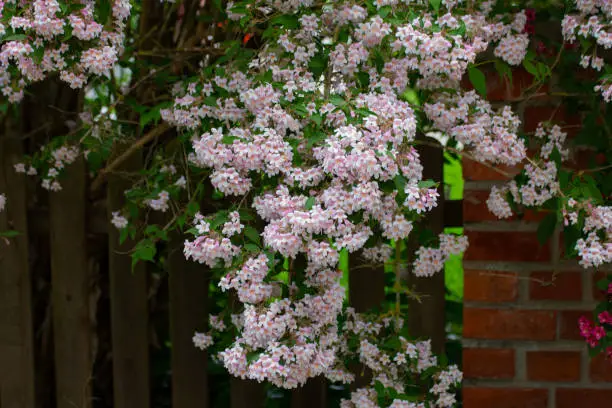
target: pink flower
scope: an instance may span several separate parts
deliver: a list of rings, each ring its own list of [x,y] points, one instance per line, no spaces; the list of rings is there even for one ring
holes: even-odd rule
[[[585,316],[581,316],[578,323],[581,336],[586,340],[590,347],[596,347],[601,339],[606,335],[605,329],[601,326],[597,326],[587,318]]]
[[[607,311],[603,311],[598,315],[598,319],[601,324],[607,324],[612,325],[612,313],[611,313]]]

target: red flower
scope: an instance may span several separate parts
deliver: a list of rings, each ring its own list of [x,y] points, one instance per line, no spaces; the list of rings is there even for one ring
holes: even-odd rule
[[[528,23],[527,23],[524,28],[523,32],[529,34],[529,35],[533,35],[535,32],[535,25]]]

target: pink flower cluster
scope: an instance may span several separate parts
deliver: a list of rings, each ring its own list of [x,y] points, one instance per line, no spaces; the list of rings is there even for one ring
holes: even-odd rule
[[[586,205],[586,215],[583,228],[584,238],[581,238],[577,241],[576,248],[581,259],[580,264],[585,267],[599,266],[605,263],[612,262],[612,207],[606,206],[600,206],[594,207],[591,205]]]
[[[372,381],[367,387],[360,388],[352,392],[350,399],[341,401],[341,408],[379,407],[377,395],[374,386],[377,382],[399,394],[405,394],[409,386],[414,386],[414,380],[427,372],[435,371],[433,384],[429,390],[430,398],[433,404],[428,406],[447,408],[455,407],[456,399],[452,389],[462,382],[463,376],[456,366],[450,366],[446,369],[440,369],[436,356],[432,354],[430,341],[410,342],[396,332],[401,328],[404,322],[400,319],[383,318],[378,320],[368,320],[362,315],[356,314],[350,307],[347,311],[347,320],[343,329],[343,342],[355,334],[360,340],[357,352],[360,362],[372,372]],[[387,338],[387,333],[399,339],[399,348],[391,350],[377,346],[378,342]],[[345,367],[337,365],[333,374],[327,378],[338,381],[348,380]],[[410,403],[397,399],[389,406],[396,407],[426,407],[424,403]],[[348,348],[345,343],[342,348]]]
[[[416,258],[413,265],[413,272],[416,276],[423,277],[429,277],[439,272],[443,269],[445,263],[451,255],[458,255],[466,251],[468,246],[467,236],[458,236],[447,234],[440,234],[439,239],[440,243],[438,248],[426,247],[422,246],[415,252]]]
[[[540,123],[536,131],[536,137],[541,143],[539,160],[530,160],[524,166],[524,175],[526,180],[519,185],[514,179],[502,186],[496,186],[492,187],[487,203],[489,210],[499,218],[508,218],[512,216],[512,211],[508,202],[508,195],[510,195],[515,203],[530,207],[538,207],[559,194],[560,190],[559,183],[557,179],[557,166],[550,156],[555,149],[559,152],[561,159],[567,158],[568,152],[564,145],[566,134],[558,125],[550,126]]]
[[[170,196],[168,192],[164,190],[158,193],[157,198],[147,200],[146,203],[150,208],[157,211],[166,212],[169,208],[169,204]]]
[[[597,325],[584,316],[581,316],[578,323],[581,336],[586,340],[590,347],[596,347],[601,339],[606,336],[606,332],[603,326]]]
[[[122,216],[117,210],[116,212],[112,212],[112,217],[110,222],[118,229],[123,229],[127,227],[129,223],[126,217]]]
[[[123,50],[124,29],[131,7],[129,0],[112,0],[109,21],[97,21],[93,2],[84,0],[72,5],[79,7],[61,8],[58,0],[38,0],[25,2],[8,1],[0,3],[0,35],[15,38],[3,43],[0,52],[0,85],[2,93],[11,102],[19,102],[23,97],[25,87],[31,83],[40,81],[50,74],[59,73],[60,78],[74,88],[80,88],[85,84],[88,74],[99,75],[107,75]]]
[[[515,165],[526,158],[526,147],[518,135],[520,120],[507,105],[498,112],[495,112],[489,103],[477,95],[475,91],[465,93],[460,92],[455,94],[443,93],[439,94],[434,98],[435,102],[424,104],[424,112],[432,122],[435,128],[447,134],[468,148],[473,157],[479,161],[497,164]]]
[[[210,230],[210,222],[198,213],[195,217],[195,227],[194,232],[199,236],[193,241],[186,240],[184,244],[184,254],[187,259],[192,259],[197,262],[205,264],[212,268],[216,266],[219,261],[223,261],[227,265],[231,264],[232,260],[241,250],[233,244],[229,238],[218,233]]]
[[[411,234],[414,222],[436,206],[439,198],[435,183],[423,182],[423,166],[414,146],[419,118],[403,96],[407,87],[436,91],[423,108],[432,126],[467,146],[478,160],[514,165],[524,159],[526,148],[517,135],[519,120],[508,107],[497,111],[475,93],[437,91],[441,88],[457,88],[468,67],[489,44],[499,43],[497,52],[510,63],[522,58],[527,42],[523,33],[526,22],[525,12],[508,18],[490,15],[492,4],[481,4],[481,13],[460,16],[452,13],[457,1],[444,0],[440,17],[426,12],[400,25],[349,1],[336,2],[333,7],[320,7],[309,1],[265,1],[253,6],[254,14],[268,16],[274,9],[286,14],[311,6],[298,17],[298,28],[279,28],[278,40],[262,48],[243,73],[235,71],[185,85],[175,92],[175,105],[161,112],[164,120],[189,134],[192,141],[191,164],[209,171],[211,184],[222,194],[241,197],[240,205],[250,202],[263,223],[261,244],[242,244],[241,231],[252,231],[253,226],[242,227],[239,217],[211,227],[215,215],[195,221],[194,239],[185,243],[185,256],[214,267],[221,260],[228,272],[220,281],[221,289],[235,291],[243,308],[236,320],[239,330],[233,344],[219,354],[219,359],[233,376],[271,382],[286,389],[295,387],[320,374],[348,383],[353,378],[341,364],[347,332],[338,327],[344,293],[337,268],[340,251],[359,252],[374,262],[385,262],[390,256],[389,240],[403,240]],[[420,373],[437,364],[426,343],[405,346],[403,353],[387,356],[377,347],[377,338],[365,338],[376,331],[376,323],[358,321],[348,331],[361,337],[359,355],[384,385],[404,390],[407,370]],[[441,235],[439,248],[421,248],[414,272],[427,277],[440,270],[448,256],[466,249],[467,239]],[[454,398],[448,390],[461,376],[453,369],[439,376],[432,396],[440,407],[452,406]],[[355,392],[350,403],[362,407],[375,400],[373,387]],[[277,280],[280,266],[273,261],[272,253],[289,260],[288,282]],[[376,6],[391,5],[396,10],[410,10],[414,2],[386,0]],[[380,63],[377,56],[390,51],[394,54]],[[322,64],[320,54],[329,52],[329,64]],[[230,18],[249,19],[245,14],[232,12]]]
[[[36,164],[39,168],[48,169],[41,183],[42,187],[50,191],[60,191],[62,188],[59,179],[62,170],[68,165],[74,162],[82,153],[78,146],[65,146],[57,148],[47,149],[43,146],[41,150],[40,156],[43,160],[36,160],[40,162]],[[26,170],[26,163],[18,163],[13,166],[16,173],[25,174],[35,176],[39,173],[34,164],[30,164]]]
[[[591,38],[595,41],[596,45],[608,50],[612,47],[612,30],[609,23],[612,19],[612,3],[608,0],[573,0],[575,13],[566,15],[562,22],[562,30],[565,40],[571,43],[575,42],[578,38],[587,39]],[[597,48],[595,48],[592,55],[583,55],[581,65],[586,68],[590,66],[591,68],[601,71],[604,63],[603,59],[597,55]],[[600,83],[595,87],[595,91],[601,92],[605,101],[609,102],[612,101],[612,80],[607,76],[603,76]]]

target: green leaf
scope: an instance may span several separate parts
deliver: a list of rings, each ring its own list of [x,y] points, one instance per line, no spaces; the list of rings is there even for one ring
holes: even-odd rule
[[[250,210],[246,209],[240,209],[239,211],[240,219],[243,221],[250,221],[255,219]]]
[[[537,232],[537,238],[540,244],[543,245],[546,243],[553,234],[557,225],[558,220],[557,213],[549,213],[542,221],[538,227]]]
[[[252,252],[256,252],[260,251],[259,245],[258,247],[257,245],[250,243],[248,243],[244,245],[244,247],[247,251]]]
[[[313,197],[309,197],[306,202],[305,205],[305,207],[307,210],[311,210],[312,209],[315,202],[315,198]]]
[[[474,87],[474,88],[481,96],[486,97],[487,93],[486,83],[486,79],[484,73],[479,69],[475,67],[469,67],[468,70],[468,74],[470,81]]]
[[[259,245],[261,244],[261,240],[259,232],[253,227],[249,225],[247,225],[244,230],[244,235],[251,241]]]
[[[400,174],[396,175],[393,181],[398,191],[398,193],[404,193],[406,184],[407,184],[407,180]]]
[[[180,215],[182,216],[177,217],[177,218],[176,222],[180,230],[182,231],[184,226],[186,222],[186,215],[184,214]]]
[[[32,54],[32,59],[38,64],[40,64],[43,58],[45,49],[43,48],[45,47],[41,47],[34,49],[34,50]]]
[[[381,7],[378,11],[378,15],[383,18],[387,17],[390,13],[392,10],[393,9],[389,6],[383,6],[385,7]]]
[[[125,242],[128,237],[129,231],[129,229],[127,228],[123,228],[120,232],[119,243],[122,244]]]
[[[437,12],[439,11],[441,3],[441,0],[429,0],[429,2],[433,9]]]
[[[432,188],[437,186],[437,184],[435,181],[431,180],[422,180],[418,182],[418,187],[423,188]]]
[[[217,97],[213,96],[208,96],[203,99],[203,103],[208,106],[215,107],[217,107]]]
[[[523,67],[531,74],[537,79],[539,80],[539,72],[536,66],[530,61],[526,59],[524,60],[523,61]]]
[[[557,168],[557,169],[561,168],[562,160],[561,154],[560,153],[557,147],[554,147],[550,157],[551,157]]]
[[[342,97],[337,95],[334,95],[330,97],[330,102],[334,105],[340,107],[346,105],[346,101]]]
[[[187,215],[192,216],[194,216],[199,210],[200,206],[197,202],[191,201],[187,206],[186,211]]]
[[[228,217],[227,211],[219,211],[216,215],[214,219],[210,222],[210,229],[215,229],[220,226],[227,222],[229,220]]]
[[[582,237],[581,229],[574,225],[569,225],[564,227],[563,234],[563,238],[565,250],[565,258],[574,258],[577,254],[576,248],[575,248],[577,240]]]
[[[0,237],[11,238],[15,237],[20,235],[21,234],[17,231],[13,230],[8,230],[6,231],[0,231]]]
[[[595,201],[596,204],[600,204],[603,203],[603,197],[596,182],[592,177],[588,175],[584,175],[583,178],[584,183],[580,186],[583,193],[586,197],[591,198]]]
[[[107,22],[108,19],[111,14],[111,10],[112,2],[110,1],[100,1],[96,8],[98,12],[99,20],[96,20],[103,25]]]
[[[19,41],[27,39],[29,37],[23,34],[14,34],[3,38],[2,41],[4,42],[15,41]]]
[[[559,179],[560,187],[563,190],[568,187],[570,178],[570,174],[568,171],[564,170],[560,170],[558,175]]]
[[[508,64],[501,60],[497,59],[494,64],[496,70],[501,78],[507,77],[508,78],[510,82],[510,86],[512,86],[512,70],[510,66]]]
[[[610,280],[606,278],[600,280],[596,283],[596,287],[601,290],[607,290],[609,286],[610,282]]]
[[[309,64],[309,68],[313,74],[316,80],[317,79],[323,74],[323,73],[327,67],[328,63],[328,59],[320,55],[316,55],[310,60]]]
[[[540,77],[545,77],[549,75],[550,73],[550,67],[544,63],[538,62],[536,66]]]
[[[418,93],[413,89],[411,88],[407,88],[401,96],[403,100],[404,100],[412,105],[416,106],[420,106],[420,101]]]
[[[238,137],[229,135],[225,135],[222,139],[222,143],[227,145],[231,145],[237,140],[241,140]]]
[[[166,101],[155,106],[141,114],[140,119],[140,126],[142,130],[147,124],[152,123],[156,123],[160,120],[161,116],[161,109],[165,108],[170,107],[172,103],[170,101]]]
[[[370,80],[369,74],[361,71],[356,74],[360,84],[363,88],[367,88],[369,86]]]
[[[142,260],[145,261],[153,261],[155,257],[156,253],[156,249],[155,244],[150,240],[146,239],[139,242],[136,246],[132,255],[132,270],[138,262]]]
[[[286,28],[291,29],[295,29],[299,27],[299,23],[298,16],[294,14],[285,14],[272,19],[270,22],[273,25],[280,25]]]

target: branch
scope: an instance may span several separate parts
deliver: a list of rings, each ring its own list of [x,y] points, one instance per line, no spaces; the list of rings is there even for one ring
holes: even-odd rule
[[[153,129],[133,144],[129,146],[130,147],[98,173],[98,175],[91,185],[90,192],[95,192],[102,184],[106,176],[118,167],[134,153],[152,140],[164,133],[170,126],[166,123],[162,123],[162,124]]]

